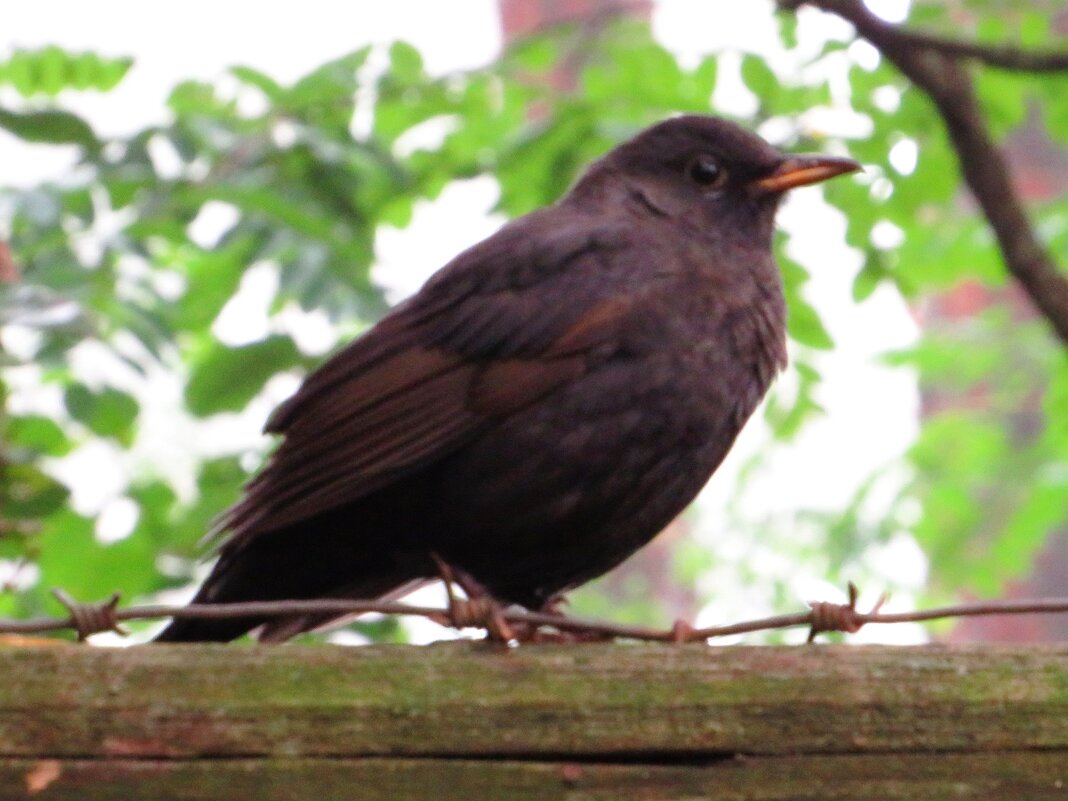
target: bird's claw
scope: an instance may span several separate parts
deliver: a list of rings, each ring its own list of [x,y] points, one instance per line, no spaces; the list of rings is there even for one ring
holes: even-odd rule
[[[538,610],[542,614],[552,615],[561,617],[565,615],[563,608],[569,606],[569,599],[561,592],[549,596]]]
[[[504,615],[503,607],[471,575],[450,565],[433,552],[430,557],[434,560],[447,593],[447,611],[439,621],[455,629],[470,628],[484,628],[491,641],[507,643],[516,641],[517,637]],[[465,592],[466,598],[458,598],[453,590],[457,585]]]

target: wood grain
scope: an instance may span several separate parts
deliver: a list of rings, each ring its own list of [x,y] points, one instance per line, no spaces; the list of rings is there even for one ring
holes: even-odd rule
[[[510,651],[475,642],[433,646],[317,647],[154,646],[129,649],[67,648],[0,648],[0,799],[211,798],[416,798],[439,786],[438,798],[700,798],[772,799],[921,798],[1068,798],[1068,647],[731,647],[651,645],[526,646]]]

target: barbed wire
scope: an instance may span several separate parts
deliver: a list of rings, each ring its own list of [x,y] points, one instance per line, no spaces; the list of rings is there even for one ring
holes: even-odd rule
[[[78,603],[60,589],[52,592],[68,611],[68,617],[48,617],[22,620],[0,619],[0,634],[26,635],[69,630],[76,632],[80,641],[105,630],[126,634],[122,621],[168,618],[221,619],[240,617],[267,618],[313,615],[347,616],[374,613],[385,615],[423,617],[453,628],[483,628],[494,638],[524,641],[624,639],[669,642],[699,642],[733,635],[808,626],[810,643],[819,633],[832,632],[855,633],[867,624],[891,624],[952,618],[1003,615],[1068,613],[1068,598],[1005,600],[961,604],[908,612],[882,613],[884,595],[868,613],[857,611],[858,591],[850,582],[848,603],[810,602],[808,611],[774,616],[725,625],[697,628],[679,620],[670,630],[580,618],[556,612],[534,612],[516,608],[502,608],[484,599],[459,599],[451,596],[448,608],[427,607],[403,603],[338,599],[263,601],[221,604],[147,605],[119,608],[119,593],[100,603]]]

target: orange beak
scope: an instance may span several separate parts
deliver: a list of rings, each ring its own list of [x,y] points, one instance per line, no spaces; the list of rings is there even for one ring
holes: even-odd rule
[[[860,164],[851,159],[817,154],[790,156],[785,158],[771,174],[753,182],[754,186],[763,191],[771,193],[783,192],[798,187],[820,182],[839,175],[857,171],[862,169]]]

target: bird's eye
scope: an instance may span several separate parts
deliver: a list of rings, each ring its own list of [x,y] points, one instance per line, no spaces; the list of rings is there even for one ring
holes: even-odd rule
[[[728,175],[727,171],[717,159],[707,155],[703,155],[692,160],[687,167],[687,175],[695,183],[705,188],[713,189],[722,187],[726,182]]]

